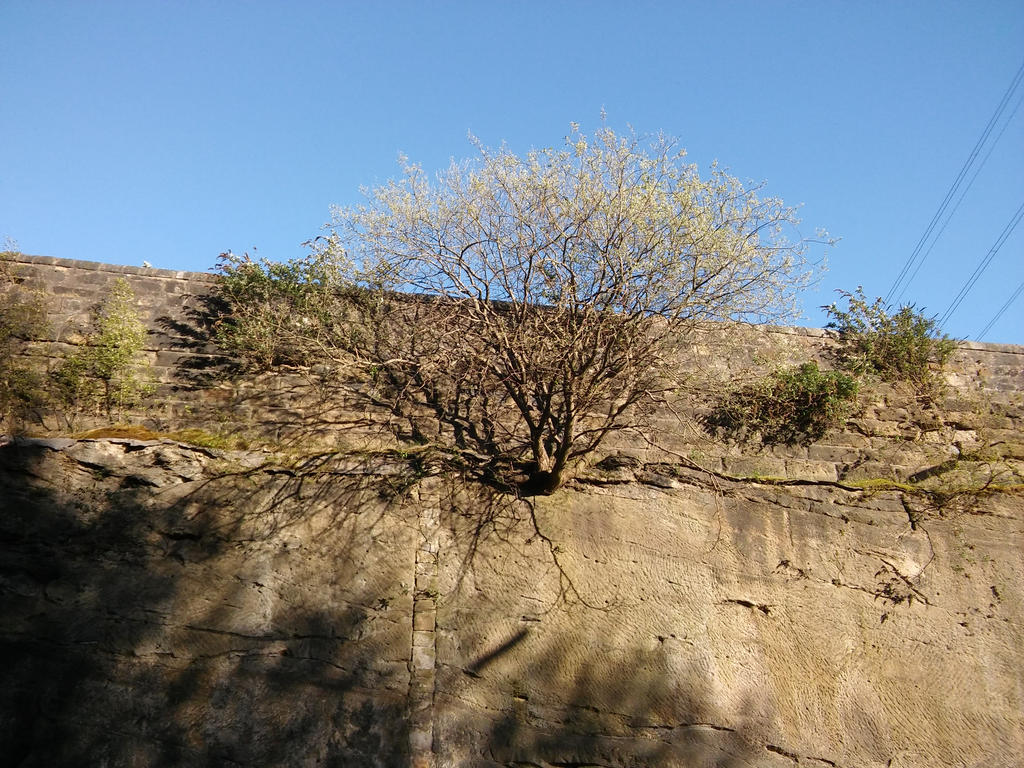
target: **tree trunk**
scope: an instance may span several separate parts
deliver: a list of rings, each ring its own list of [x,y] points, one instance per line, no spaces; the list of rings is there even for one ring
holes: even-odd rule
[[[521,496],[549,495],[561,486],[564,474],[561,470],[557,471],[537,469],[530,474],[526,480],[519,484],[518,491]]]

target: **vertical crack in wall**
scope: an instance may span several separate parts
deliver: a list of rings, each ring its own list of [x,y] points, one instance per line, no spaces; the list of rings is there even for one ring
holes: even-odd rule
[[[440,511],[436,501],[420,496],[418,517],[419,539],[415,556],[415,568],[410,666],[410,683],[408,700],[410,717],[410,752],[412,768],[434,768],[433,736],[433,703],[435,683],[435,633],[438,590],[437,585],[440,524]]]

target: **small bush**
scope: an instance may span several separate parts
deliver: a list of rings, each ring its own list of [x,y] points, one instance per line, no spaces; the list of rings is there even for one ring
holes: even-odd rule
[[[238,256],[229,252],[220,255],[217,266],[219,274],[218,295],[225,305],[225,314],[216,325],[216,338],[223,348],[253,370],[267,370],[280,365],[307,366],[322,362],[329,351],[336,348],[335,337],[338,332],[337,298],[340,288],[339,268],[321,256],[315,255],[280,263],[265,259],[253,260],[248,255]]]
[[[109,418],[133,406],[154,389],[146,379],[139,357],[144,347],[147,331],[135,308],[135,297],[126,279],[118,278],[95,314],[92,332],[81,349],[66,359],[51,375],[57,398],[65,408],[70,422],[77,412],[101,410]]]
[[[921,395],[935,395],[942,386],[937,371],[944,366],[956,349],[956,341],[941,333],[934,317],[928,317],[912,305],[904,305],[893,313],[880,297],[869,303],[859,286],[855,292],[838,291],[847,302],[847,309],[842,311],[836,303],[822,307],[831,318],[826,327],[837,331],[839,336],[838,360],[841,366],[857,375],[876,375],[888,382],[909,382]]]
[[[760,381],[734,391],[707,416],[706,425],[711,428],[720,428],[735,436],[758,434],[764,444],[793,444],[817,440],[830,428],[842,425],[853,409],[858,391],[858,381],[840,371],[821,371],[816,363],[809,362],[796,367],[776,371]]]

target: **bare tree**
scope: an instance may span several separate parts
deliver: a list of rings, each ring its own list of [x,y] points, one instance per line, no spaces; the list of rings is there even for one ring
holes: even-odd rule
[[[415,426],[413,435],[438,444],[500,486],[525,495],[552,492],[578,462],[614,431],[636,426],[673,384],[670,374],[673,351],[697,323],[713,320],[762,321],[792,315],[794,295],[812,277],[793,210],[713,166],[703,179],[671,139],[619,136],[606,126],[588,138],[575,124],[562,149],[536,150],[520,158],[504,146],[494,151],[477,142],[476,161],[453,164],[432,181],[419,166],[403,160],[403,177],[367,192],[366,205],[333,209],[329,235],[317,241],[316,260],[336,263],[348,299],[338,312],[363,331],[342,334],[370,377],[369,393]]]

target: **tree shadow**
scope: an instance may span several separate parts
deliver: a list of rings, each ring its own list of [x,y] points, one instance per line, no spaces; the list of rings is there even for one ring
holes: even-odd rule
[[[556,642],[529,656],[530,671],[522,675],[546,682],[543,688],[533,688],[533,682],[515,681],[507,694],[511,706],[484,728],[486,734],[479,757],[496,765],[512,766],[701,766],[705,768],[727,768],[771,764],[754,735],[755,728],[747,721],[725,719],[707,699],[708,678],[694,663],[684,673],[677,669],[669,676],[670,659],[663,646],[655,650],[635,650],[610,664],[607,659],[573,660]],[[566,680],[562,690],[550,685],[550,679]],[[481,722],[477,715],[467,714],[469,721]]]
[[[175,378],[197,388],[208,387],[239,375],[243,369],[239,361],[231,358],[218,344],[216,338],[218,325],[230,310],[227,302],[214,291],[190,295],[185,298],[180,315],[176,317],[165,315],[156,318],[156,323],[165,338],[167,348],[183,353],[176,363]]]
[[[595,559],[583,570],[579,546],[558,527],[581,523],[561,513],[558,500],[542,511],[531,499],[499,499],[487,488],[451,490],[458,482],[450,479],[446,514],[442,514],[443,546],[449,561],[439,576],[442,596],[439,601],[434,746],[438,764],[547,768],[574,766],[704,766],[714,768],[786,765],[787,758],[768,749],[775,719],[770,701],[752,689],[741,695],[742,685],[723,687],[713,674],[714,663],[689,639],[644,633],[650,610],[603,580],[610,576]],[[594,536],[615,538],[617,534],[597,521]],[[553,525],[552,513],[564,518]]]
[[[106,765],[408,765],[407,717],[409,602],[400,582],[412,565],[385,559],[409,550],[413,537],[395,523],[392,506],[366,474],[333,472],[316,478],[253,470],[154,488],[155,475],[117,464],[81,451],[74,461],[65,453],[23,440],[0,448],[2,613],[5,617],[0,643],[6,682],[0,695],[0,763],[13,766]],[[139,455],[155,447],[129,445]]]
[[[0,612],[0,663],[6,671],[0,702],[0,764],[18,766],[336,765],[409,766],[418,764],[410,746],[413,729],[411,651],[422,498],[435,492],[410,470],[409,457],[392,454],[328,454],[257,466],[172,442],[18,440],[0,448]],[[676,765],[741,766],[753,749],[742,724],[718,720],[702,670],[680,675],[664,648],[636,648],[627,641],[617,659],[587,654],[585,636],[542,630],[532,619],[492,644],[472,645],[464,664],[447,655],[445,629],[437,635],[438,664],[432,697],[434,761],[470,765]],[[493,502],[494,524],[464,568],[503,571],[495,552],[536,531],[521,501],[516,519],[501,502]],[[510,618],[495,606],[482,606],[480,621],[500,630]],[[470,501],[484,499],[464,493],[460,525],[472,524]],[[462,537],[444,556],[457,560],[473,542]],[[559,609],[571,612],[583,604],[570,598]]]
[[[280,366],[267,371],[254,370],[224,348],[218,337],[218,329],[230,315],[230,305],[214,289],[208,293],[188,296],[178,316],[160,316],[156,321],[164,338],[161,346],[178,354],[170,375],[171,398],[182,402],[166,425],[177,429],[188,426],[270,441],[285,447],[303,446],[321,449],[359,444],[388,445],[408,435],[391,424],[386,410],[371,394],[372,388],[336,361],[306,367]]]

